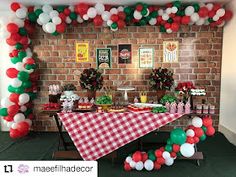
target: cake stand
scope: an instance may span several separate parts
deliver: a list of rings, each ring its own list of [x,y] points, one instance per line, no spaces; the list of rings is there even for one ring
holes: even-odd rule
[[[117,88],[117,90],[122,91],[124,91],[124,99],[127,104],[128,102],[128,96],[127,92],[130,91],[135,90],[135,88],[133,87],[121,87]]]

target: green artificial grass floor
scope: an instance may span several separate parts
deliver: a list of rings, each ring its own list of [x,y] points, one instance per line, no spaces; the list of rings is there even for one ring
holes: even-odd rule
[[[99,177],[169,177],[236,177],[236,146],[232,145],[221,133],[216,133],[215,137],[208,137],[205,141],[198,144],[198,149],[204,153],[204,160],[201,161],[201,165],[197,166],[195,161],[185,160],[175,160],[175,164],[169,167],[164,166],[158,171],[149,172],[145,171],[137,172],[138,171],[125,172],[123,169],[123,161],[128,154],[137,150],[137,141],[129,144],[123,147],[118,150],[118,157],[113,165],[109,159],[102,159],[98,160],[99,172]],[[8,133],[0,132],[0,160],[52,160],[52,153],[58,149],[58,133],[47,133],[31,132],[28,136],[21,139],[15,140],[10,139]],[[145,136],[143,139],[144,142],[153,141],[164,140],[168,137],[168,133],[159,133],[156,135],[150,134]],[[155,149],[156,145],[151,148]],[[151,147],[146,148],[150,149]]]

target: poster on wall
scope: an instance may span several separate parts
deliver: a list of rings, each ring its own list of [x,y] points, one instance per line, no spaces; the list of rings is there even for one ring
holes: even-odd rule
[[[178,62],[179,48],[179,42],[177,41],[164,41],[163,44],[163,62],[166,63],[174,63]]]
[[[154,55],[154,49],[152,48],[139,48],[139,67],[142,68],[153,68],[153,67],[154,59],[153,61]]]
[[[118,63],[121,64],[131,64],[132,59],[132,55],[131,44],[119,44],[118,47]]]
[[[97,48],[96,51],[96,56],[97,68],[103,69],[106,68],[111,68],[111,49],[109,48]]]
[[[76,45],[76,62],[89,62],[89,44],[86,42],[82,42],[84,43],[77,42]]]

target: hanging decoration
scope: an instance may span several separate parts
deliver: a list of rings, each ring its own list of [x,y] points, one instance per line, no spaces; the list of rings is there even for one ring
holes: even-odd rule
[[[198,117],[194,117],[191,122],[191,125],[187,127],[185,131],[180,128],[177,128],[171,131],[170,136],[167,142],[166,146],[160,148],[155,150],[150,150],[146,152],[137,151],[127,157],[124,163],[124,167],[125,171],[138,170],[138,171],[145,170],[150,171],[154,170],[159,170],[163,164],[169,166],[173,165],[174,161],[178,156],[182,156],[188,158],[193,156],[195,152],[194,145],[200,141],[204,141],[206,138],[206,136],[214,136],[215,130],[212,124],[212,118],[208,116],[203,118]]]
[[[34,24],[40,25],[45,32],[56,36],[57,35],[65,32],[67,25],[71,24],[77,26],[85,21],[92,22],[95,27],[103,26],[108,27],[113,31],[117,31],[129,25],[135,25],[140,26],[145,25],[160,26],[160,31],[169,33],[178,31],[182,25],[209,25],[212,27],[221,27],[233,17],[232,11],[224,9],[219,3],[195,3],[187,6],[179,1],[175,1],[172,3],[168,3],[165,7],[160,7],[143,3],[138,3],[133,6],[125,6],[113,7],[110,5],[105,5],[98,3],[94,5],[90,5],[85,3],[80,3],[74,6],[59,6],[55,8],[50,5],[36,6],[31,6],[27,7],[17,2],[13,2],[10,7],[15,14],[8,19],[2,19],[0,34],[2,38],[6,39],[6,43],[10,46],[9,56],[12,63],[12,67],[7,69],[6,74],[12,80],[7,90],[11,93],[9,97],[3,98],[1,102],[0,116],[2,116],[10,130],[10,136],[13,138],[18,138],[26,135],[29,131],[33,117],[33,99],[35,99],[37,90],[36,82],[39,78],[39,75],[36,71],[36,64],[30,48],[31,41],[29,37],[34,31]]]

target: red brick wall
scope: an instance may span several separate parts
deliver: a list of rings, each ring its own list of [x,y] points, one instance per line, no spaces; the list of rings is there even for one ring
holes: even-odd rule
[[[78,90],[77,93],[85,97],[86,92],[80,88],[79,83],[80,72],[85,68],[91,67],[96,67],[95,58],[95,52],[96,48],[104,48],[108,46],[113,46],[112,55],[112,69],[105,69],[104,76],[106,85],[112,85],[115,90],[118,81],[124,80],[126,85],[134,86],[139,90],[149,89],[148,84],[148,76],[151,70],[149,69],[139,69],[138,62],[138,47],[153,47],[155,51],[154,57],[155,67],[166,67],[172,69],[174,73],[175,82],[184,81],[192,81],[196,86],[205,87],[207,92],[207,96],[203,98],[198,98],[198,102],[205,98],[208,103],[215,104],[217,109],[219,109],[221,61],[222,49],[222,36],[223,32],[222,28],[217,29],[204,26],[200,27],[196,26],[182,28],[182,31],[170,34],[160,33],[158,27],[147,26],[145,27],[128,27],[117,32],[112,32],[106,28],[95,28],[91,25],[85,24],[79,27],[69,27],[66,33],[56,37],[45,33],[38,27],[35,34],[32,38],[33,47],[39,66],[40,75],[39,88],[39,96],[35,103],[37,105],[48,102],[48,84],[58,84],[63,85],[66,83],[72,83],[76,85]],[[180,45],[179,58],[179,63],[167,64],[162,63],[162,46],[164,40],[178,40]],[[91,63],[75,63],[75,41],[88,41],[90,46],[90,53]],[[117,57],[117,43],[132,43],[132,64],[119,65]],[[55,124],[53,120],[47,116],[37,115],[36,119],[34,122],[34,130],[43,131],[50,131],[55,130]],[[169,125],[164,129],[171,129],[175,126],[186,126],[188,120],[182,119]],[[128,94],[133,101],[133,96],[138,96],[138,91]],[[155,98],[155,92],[150,91],[148,94],[151,99]],[[214,125],[218,128],[218,116],[215,116]],[[116,98],[120,97],[122,93],[115,92]],[[38,112],[39,107],[36,106],[35,112]],[[98,94],[102,94],[101,90]]]

